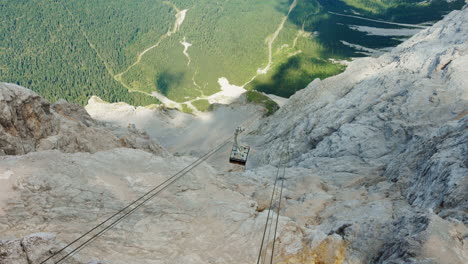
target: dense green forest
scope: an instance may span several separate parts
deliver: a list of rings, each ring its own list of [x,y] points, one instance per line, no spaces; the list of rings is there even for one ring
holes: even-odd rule
[[[0,0],[1,21],[0,26],[0,81],[16,83],[31,88],[51,101],[55,101],[61,98],[84,105],[91,95],[98,95],[103,99],[110,102],[123,101],[136,105],[147,105],[159,102],[154,98],[140,93],[130,93],[117,82],[113,78],[108,72],[102,60],[90,46],[83,34],[79,25],[63,4],[64,1],[50,1],[40,0],[18,1]]]
[[[109,102],[123,101],[135,105],[146,105],[160,102],[149,93],[158,92],[177,102],[195,101],[191,104],[204,111],[209,109],[208,102],[202,98],[221,90],[217,79],[224,77],[234,84],[250,90],[257,90],[286,97],[303,88],[315,78],[326,78],[344,70],[344,66],[330,59],[343,60],[364,55],[358,50],[343,44],[344,41],[375,49],[397,45],[403,38],[370,35],[352,29],[347,25],[361,25],[377,27],[397,27],[335,15],[329,12],[357,14],[371,18],[406,23],[420,23],[437,20],[450,10],[462,8],[464,0],[448,3],[442,0],[425,1],[403,0],[265,0],[261,1],[249,0],[174,0],[170,1],[150,0],[129,1],[125,0],[0,0],[0,81],[16,83],[31,88],[52,102],[61,98],[84,105],[93,94]]]

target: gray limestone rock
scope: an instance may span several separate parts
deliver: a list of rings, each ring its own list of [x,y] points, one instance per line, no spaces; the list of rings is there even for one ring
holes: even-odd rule
[[[432,209],[439,215],[444,218],[449,217],[468,223],[468,201],[467,197],[468,193],[468,116],[461,119],[447,123],[427,136],[420,136],[416,137],[411,141],[403,152],[390,162],[385,172],[385,174],[389,179],[398,183],[410,204],[419,207]]]
[[[49,233],[35,233],[19,239],[0,241],[0,263],[5,264],[36,264],[40,263],[46,259],[59,249],[57,242],[55,240],[55,234]],[[67,263],[76,264],[81,264],[84,262],[79,262],[72,258],[67,259]]]
[[[168,152],[148,136],[148,134],[133,127],[125,128],[93,120],[83,107],[60,100],[52,106],[46,101],[30,90],[13,84],[0,83],[0,154],[9,155],[20,155],[35,151],[57,149],[67,153],[82,152],[94,152],[122,147],[141,149],[160,155],[168,155]]]

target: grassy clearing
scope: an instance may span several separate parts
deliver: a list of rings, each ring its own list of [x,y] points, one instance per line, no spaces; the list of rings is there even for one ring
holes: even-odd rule
[[[267,116],[271,115],[277,111],[279,109],[279,105],[267,96],[259,92],[255,91],[248,91],[246,92],[246,96],[247,102],[248,102],[261,105],[265,107],[267,111],[265,115]]]
[[[182,105],[182,112],[189,114],[193,114],[193,110],[186,104],[182,104],[181,107]]]
[[[200,99],[200,100],[193,101],[192,104],[194,106],[200,111],[202,112],[206,112],[211,110],[211,105],[208,100],[204,99]]]
[[[148,52],[139,64],[123,75],[123,81],[133,89],[147,92],[158,91],[172,100],[179,102],[190,100],[202,95],[210,95],[219,91],[218,78],[227,77],[231,83],[237,85],[242,85],[253,76],[258,68],[267,63],[268,51],[264,41],[271,33],[275,31],[284,14],[275,8],[279,4],[287,4],[288,0],[276,0],[254,1],[243,0],[214,2],[209,0],[200,0],[195,2],[187,1],[176,1],[175,4],[190,9],[179,31],[162,41],[158,47]],[[188,66],[188,59],[183,53],[184,48],[180,42],[184,39],[193,45],[186,50],[191,60]]]

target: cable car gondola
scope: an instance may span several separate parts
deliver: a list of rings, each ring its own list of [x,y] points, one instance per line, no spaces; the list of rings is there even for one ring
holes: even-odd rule
[[[250,147],[248,146],[242,146],[238,144],[238,142],[237,138],[240,133],[246,130],[244,128],[238,127],[235,132],[234,144],[233,145],[229,161],[230,161],[230,163],[241,165],[245,167],[250,149]]]

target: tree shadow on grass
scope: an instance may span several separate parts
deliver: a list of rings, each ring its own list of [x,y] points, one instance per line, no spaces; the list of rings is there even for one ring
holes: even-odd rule
[[[299,90],[303,89],[312,81],[317,78],[323,79],[341,72],[345,67],[341,65],[337,65],[325,60],[301,56],[296,56],[289,58],[287,62],[281,64],[271,78],[266,81],[256,80],[252,83],[253,89],[259,91],[269,94],[273,94],[288,98]]]
[[[156,76],[155,80],[155,84],[159,92],[163,94],[164,96],[168,96],[171,91],[175,88],[180,86],[183,81],[184,77],[185,74],[182,72],[178,72],[174,73],[167,70],[166,70],[161,73],[157,75]]]

